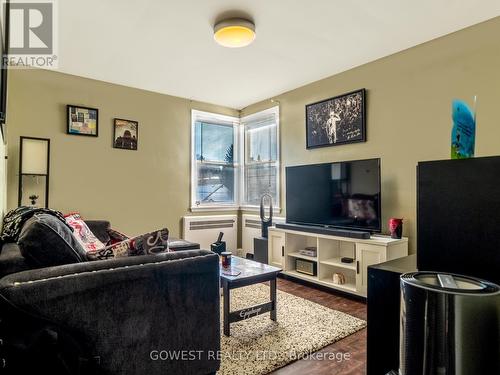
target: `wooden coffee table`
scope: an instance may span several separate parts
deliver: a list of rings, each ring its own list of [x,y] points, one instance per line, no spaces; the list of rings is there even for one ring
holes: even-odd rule
[[[223,290],[223,331],[226,336],[230,336],[230,324],[236,322],[270,312],[270,318],[275,322],[277,318],[276,278],[281,269],[276,267],[271,266],[243,258],[232,256],[232,262],[231,267],[228,271],[220,267],[220,277]],[[270,280],[270,301],[262,304],[256,305],[236,311],[230,312],[230,290],[259,283],[265,282]],[[229,273],[234,274],[241,272],[235,276],[228,275]]]

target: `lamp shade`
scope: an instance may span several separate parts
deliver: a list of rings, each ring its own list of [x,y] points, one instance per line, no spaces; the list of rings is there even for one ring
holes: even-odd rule
[[[48,174],[49,141],[45,139],[25,138],[24,136],[21,140],[21,169],[20,173],[23,174],[44,175]]]

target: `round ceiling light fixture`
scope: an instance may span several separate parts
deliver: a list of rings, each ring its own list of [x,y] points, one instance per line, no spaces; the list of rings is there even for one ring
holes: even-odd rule
[[[214,29],[214,38],[221,46],[232,48],[238,48],[247,46],[252,43],[256,36],[254,23],[246,19],[240,18],[233,18],[221,21],[215,24]]]

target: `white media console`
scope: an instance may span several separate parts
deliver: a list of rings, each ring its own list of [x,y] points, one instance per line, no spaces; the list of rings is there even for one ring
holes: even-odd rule
[[[283,269],[283,274],[342,291],[365,297],[367,293],[367,267],[373,264],[381,263],[408,255],[408,238],[394,239],[388,236],[372,235],[370,239],[360,239],[271,227],[268,236],[268,256],[269,264]],[[303,259],[317,263],[317,274],[314,276],[298,272],[296,268],[296,259]],[[298,251],[307,247],[317,247],[317,256],[313,257],[300,254]],[[334,284],[333,279],[333,273],[342,273],[345,278],[345,284]],[[341,263],[341,257],[349,257],[355,260],[351,263]]]

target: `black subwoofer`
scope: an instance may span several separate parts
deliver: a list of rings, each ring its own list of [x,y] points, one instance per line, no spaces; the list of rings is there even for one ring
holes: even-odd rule
[[[458,275],[429,272],[417,272],[401,275],[401,322],[399,375],[467,375],[500,374],[500,332],[499,328],[500,306],[500,286],[480,279]]]

